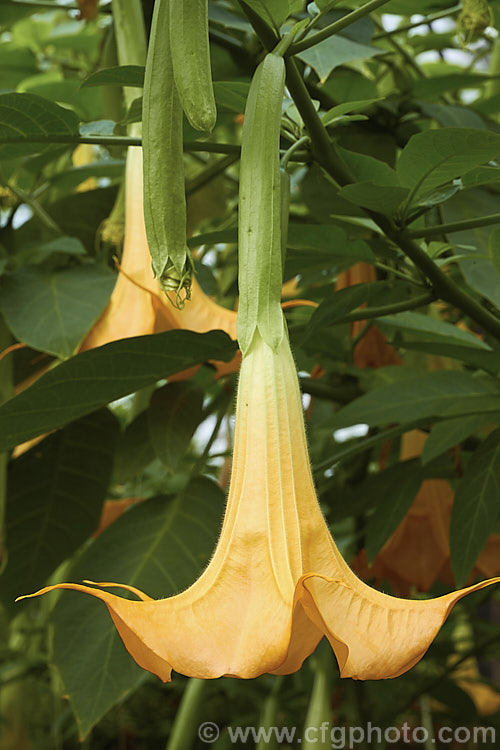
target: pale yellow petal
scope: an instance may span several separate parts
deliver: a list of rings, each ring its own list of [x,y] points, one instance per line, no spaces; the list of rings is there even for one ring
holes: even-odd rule
[[[299,583],[314,601],[314,607],[308,597],[304,601],[304,607],[314,623],[321,628],[330,641],[338,660],[341,676],[364,680],[393,678],[403,674],[420,660],[427,650],[455,604],[466,595],[490,585],[500,582],[500,578],[485,581],[438,598],[425,600],[405,600],[389,596],[374,590],[357,579],[341,585],[335,580],[310,574],[302,577]]]

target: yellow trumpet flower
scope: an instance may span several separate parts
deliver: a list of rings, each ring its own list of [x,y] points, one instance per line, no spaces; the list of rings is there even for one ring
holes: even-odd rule
[[[80,350],[85,351],[118,339],[182,328],[202,333],[215,329],[224,330],[231,338],[236,339],[236,312],[222,307],[205,294],[194,278],[191,299],[181,311],[168,301],[153,275],[142,209],[142,148],[130,146],[127,154],[125,202],[125,234],[121,268],[109,303],[82,343]],[[239,360],[239,355],[229,363],[214,362],[219,375],[239,370]]]
[[[375,558],[372,565],[368,565],[366,551],[362,550],[351,563],[356,572],[364,579],[373,578],[378,584],[385,580],[389,582],[396,593],[401,596],[408,596],[413,587],[422,592],[428,591],[436,580],[452,586],[454,579],[450,562],[449,528],[454,496],[454,492],[449,482],[442,479],[430,479],[423,482],[409,511]],[[494,576],[500,574],[500,535],[492,534],[478,558],[470,576],[471,581],[480,576]],[[401,461],[421,456],[427,436],[421,430],[413,430],[403,435],[401,446]]]
[[[201,678],[231,677],[254,678],[264,673],[287,674],[298,670],[325,635],[335,652],[341,676],[362,679],[392,678],[404,673],[421,659],[457,600],[500,579],[486,581],[435,599],[411,601],[384,595],[361,582],[346,564],[333,541],[319,507],[310,468],[296,368],[286,335],[275,352],[256,331],[251,345],[242,362],[238,393],[233,467],[226,512],[218,545],[207,568],[191,587],[170,599],[154,600],[137,589],[121,584],[104,583],[89,585],[66,583],[48,586],[30,597],[62,587],[90,594],[104,602],[128,651],[140,666],[168,682],[172,669],[185,675]],[[139,600],[125,599],[101,589],[115,586],[133,592]]]

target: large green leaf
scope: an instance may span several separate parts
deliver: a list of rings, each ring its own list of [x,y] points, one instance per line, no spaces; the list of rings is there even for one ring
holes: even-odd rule
[[[313,68],[317,74],[321,82],[324,82],[335,68],[341,65],[357,60],[364,60],[383,53],[385,51],[376,47],[360,43],[340,34],[338,34],[322,41],[310,48],[298,53],[298,57]]]
[[[423,478],[423,472],[418,460],[402,462],[378,474],[368,486],[368,493],[373,493],[378,499],[375,511],[369,518],[366,529],[366,549],[368,560],[372,562],[387,540],[394,532],[410,508],[416,496]]]
[[[444,420],[433,425],[425,442],[421,457],[422,465],[426,464],[446,451],[458,445],[464,440],[473,434],[482,427],[494,424],[500,424],[500,412],[466,416]]]
[[[409,311],[389,316],[379,317],[377,321],[382,330],[390,332],[396,331],[409,332],[414,336],[438,343],[447,343],[461,346],[465,346],[486,351],[492,351],[488,345],[468,331],[463,330],[457,326],[440,319],[433,318],[428,315]]]
[[[309,272],[314,269],[322,270],[336,266],[340,264],[344,266],[358,261],[375,262],[375,256],[367,243],[361,240],[348,239],[346,233],[339,227],[332,225],[290,223],[287,241],[287,249],[285,265],[285,277],[290,278],[300,273],[304,273],[304,268]]]
[[[245,81],[216,81],[213,86],[217,107],[219,109],[226,110],[237,113],[244,113],[249,89],[249,84]]]
[[[405,349],[419,351],[459,360],[490,373],[495,374],[500,370],[500,351],[496,350],[488,351],[480,348],[440,342],[436,340],[427,341],[419,339],[415,337],[415,340],[407,340],[406,338],[400,343]]]
[[[117,187],[113,185],[108,187],[67,194],[50,204],[47,208],[48,212],[57,224],[67,235],[79,238],[85,246],[90,255],[95,254],[96,242],[96,234],[103,221],[108,218],[114,206],[117,193]]]
[[[456,371],[435,371],[424,375],[408,378],[374,390],[357,399],[339,411],[334,419],[335,427],[342,427],[363,423],[373,426],[395,423],[407,423],[419,419],[446,416],[455,416],[500,410],[500,387],[493,379],[486,377],[476,377],[469,373]]]
[[[471,570],[491,531],[499,514],[500,478],[500,429],[496,429],[474,453],[468,463],[463,477],[456,489],[450,524],[450,545],[451,563],[457,586],[463,586],[466,582]]]
[[[15,597],[40,588],[50,574],[84,542],[97,526],[111,473],[115,439],[118,432],[118,423],[109,410],[103,409],[74,422],[61,431],[44,439],[42,443],[12,462],[10,471],[6,522],[7,526],[8,564],[0,579],[0,594],[6,606],[12,605]]]
[[[332,325],[343,318],[347,314],[365,304],[369,307],[401,301],[403,299],[410,299],[408,292],[408,285],[403,282],[381,281],[357,284],[335,292],[325,299],[314,312],[309,323],[308,332],[325,326]]]
[[[216,484],[204,477],[192,481],[183,493],[175,499],[159,498],[148,500],[130,509],[94,541],[71,571],[69,577],[77,582],[83,579],[112,581],[133,585],[155,598],[164,598],[186,588],[198,577],[214,548],[222,517],[224,494]],[[59,671],[77,719],[83,738],[111,707],[137,687],[145,674],[135,663],[126,650],[104,605],[82,594],[64,592],[54,610],[53,661]],[[118,595],[127,596],[126,592],[119,590]]]
[[[86,87],[105,86],[117,86],[138,87],[142,88],[144,85],[144,67],[136,65],[123,65],[102,69],[93,73],[85,79],[81,86],[82,88]]]
[[[115,274],[105,266],[93,264],[48,272],[37,268],[22,269],[5,278],[1,291],[0,308],[10,329],[17,339],[33,348],[65,359],[72,355],[102,311],[108,301],[116,279]]]
[[[385,214],[390,215],[396,214],[401,204],[408,196],[409,192],[407,188],[395,186],[390,186],[378,184],[374,181],[368,180],[343,187],[339,192],[339,195],[356,205]]]
[[[500,135],[486,130],[459,128],[444,128],[439,130],[429,130],[413,136],[403,150],[398,161],[397,170],[402,185],[411,189],[413,203],[436,188],[497,157],[500,153]]]
[[[155,452],[150,439],[148,413],[144,410],[132,421],[120,435],[117,443],[114,466],[114,480],[119,483],[123,483],[140,476],[146,466],[155,459]]]
[[[0,159],[11,159],[22,155],[38,153],[52,147],[48,142],[51,136],[62,136],[70,138],[74,136],[76,142],[78,135],[78,119],[75,113],[61,107],[55,103],[39,96],[26,93],[6,93],[0,95]],[[37,138],[41,141],[35,142]]]
[[[0,450],[4,450],[47,431],[55,429],[108,403],[138,390],[163,378],[209,360],[229,361],[234,355],[237,345],[225,333],[218,331],[200,334],[189,331],[177,330],[163,333],[120,340],[89,351],[81,353],[61,364],[43,376],[30,387],[0,408]]]
[[[157,457],[167,466],[175,468],[189,447],[190,442],[196,428],[202,420],[203,402],[203,391],[189,382],[174,382],[156,390],[153,394],[148,412],[150,439]]]
[[[292,12],[296,12],[302,9],[302,4],[301,0],[245,0],[246,5],[250,6],[255,13],[256,13],[270,25],[279,28]]]

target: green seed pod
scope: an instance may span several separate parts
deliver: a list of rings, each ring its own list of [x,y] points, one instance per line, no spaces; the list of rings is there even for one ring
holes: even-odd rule
[[[280,214],[281,236],[281,248],[282,270],[284,268],[286,257],[288,230],[289,215],[290,195],[290,176],[286,168],[280,167],[280,203],[281,209]]]
[[[153,270],[165,292],[175,291],[177,305],[182,306],[184,299],[190,297],[193,264],[191,255],[186,243],[186,208],[183,155],[182,107],[175,85],[171,57],[169,27],[169,0],[156,0],[154,11],[146,66],[143,103],[144,202],[145,225],[152,259]]]
[[[254,74],[246,105],[242,141],[239,200],[239,305],[237,322],[239,343],[244,355],[250,345],[257,327],[265,341],[274,349],[278,348],[284,333],[283,316],[280,303],[281,297],[282,273],[281,250],[282,245],[279,146],[282,100],[284,91],[285,67],[283,59],[279,56],[271,53],[266,56]]]
[[[462,5],[462,11],[459,16],[457,23],[459,35],[464,45],[470,44],[480,38],[486,29],[492,22],[492,15],[488,0],[463,0]]]
[[[176,85],[186,117],[195,129],[210,133],[215,125],[217,115],[211,75],[210,53],[208,27],[208,0],[170,0],[170,37],[172,60]]]

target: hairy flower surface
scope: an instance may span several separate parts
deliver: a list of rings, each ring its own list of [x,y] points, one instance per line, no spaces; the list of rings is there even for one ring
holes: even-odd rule
[[[316,498],[309,462],[297,374],[287,337],[274,352],[257,333],[242,363],[238,393],[233,467],[226,511],[219,542],[207,569],[190,588],[168,599],[154,600],[136,589],[119,584],[93,584],[102,587],[120,586],[136,594],[140,601],[132,601],[88,585],[66,583],[44,588],[33,596],[62,587],[87,593],[105,602],[124,644],[138,664],[168,682],[172,670],[199,678],[226,676],[253,678],[263,673],[285,674],[297,671],[325,634],[337,657],[342,678],[375,679],[397,677],[421,659],[455,603],[468,593],[495,582],[491,580],[435,599],[411,601],[387,596],[362,583],[343,560],[327,528]]]

